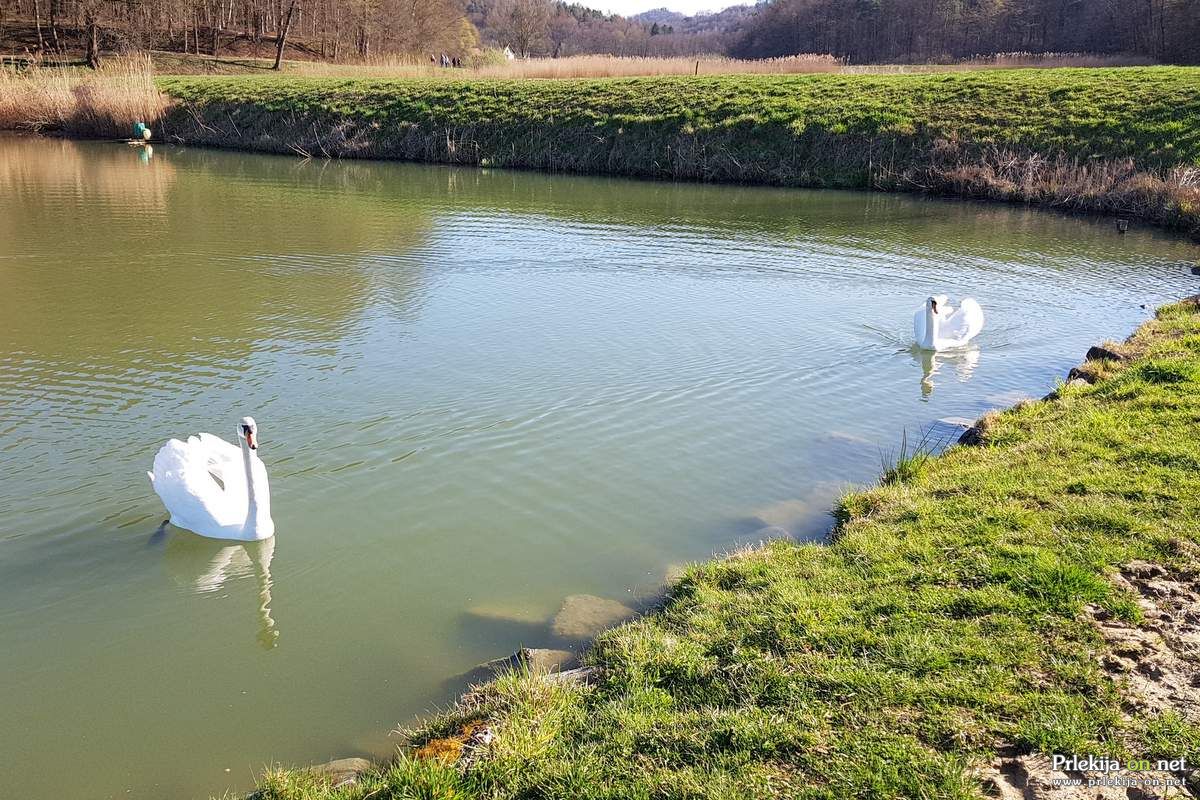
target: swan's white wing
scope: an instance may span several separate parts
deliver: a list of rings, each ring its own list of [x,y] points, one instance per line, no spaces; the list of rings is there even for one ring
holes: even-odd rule
[[[982,330],[984,323],[984,317],[981,307],[973,298],[964,298],[961,303],[960,308],[948,317],[943,324],[939,332],[943,338],[963,344],[973,338]]]
[[[245,470],[241,452],[239,448],[214,435],[203,432],[189,438],[189,443],[196,439],[207,462],[209,471],[223,483],[227,485],[231,482],[241,480],[244,485],[245,475]]]
[[[247,490],[244,469],[233,460],[240,452],[237,448],[210,434],[189,437],[186,442],[175,439],[169,440],[159,451],[154,460],[153,486],[171,515],[171,523],[204,535],[218,535],[224,528],[244,525],[247,507]]]

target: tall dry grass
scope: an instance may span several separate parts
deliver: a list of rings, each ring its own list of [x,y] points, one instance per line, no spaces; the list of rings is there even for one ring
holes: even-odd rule
[[[171,101],[154,86],[152,63],[147,55],[110,60],[101,70],[62,68],[37,69],[21,72],[0,70],[0,129],[36,131],[59,131],[78,136],[97,137],[129,136],[134,122],[141,121],[154,125],[162,118]]]
[[[353,62],[287,61],[284,66],[287,74],[309,77],[354,77],[451,79],[592,78],[705,75],[838,73],[857,74],[910,74],[967,71],[983,69],[1140,66],[1152,63],[1149,59],[1127,56],[1111,56],[1080,53],[1003,53],[947,63],[850,65],[828,54],[805,54],[769,59],[743,60],[714,55],[686,57],[631,57],[607,55],[586,55],[557,58],[536,58],[507,61],[495,51],[488,51],[462,68],[446,69],[423,59],[391,54]],[[272,63],[265,59],[211,57],[156,53],[162,73],[206,74],[263,73]]]
[[[1123,216],[1190,233],[1200,239],[1200,167],[1183,165],[1160,171],[1141,170],[1132,159],[1081,159],[1061,154],[1053,156],[990,147],[980,153],[966,153],[952,143],[940,141],[930,150],[928,163],[895,170],[881,169],[871,177],[876,188],[926,192],[991,201],[1026,203],[1074,212]]]
[[[782,58],[755,60],[741,60],[718,56],[682,57],[620,57],[608,55],[589,55],[558,58],[537,58],[487,63],[456,69],[442,68],[428,62],[397,57],[386,57],[358,63],[288,62],[287,73],[316,77],[325,76],[350,77],[413,77],[459,79],[552,78],[586,78],[748,74],[791,74],[836,72],[842,68],[842,61],[830,55],[803,54]]]
[[[536,78],[587,78],[702,75],[839,73],[854,74],[914,74],[1031,67],[1103,67],[1140,66],[1154,63],[1149,59],[1131,56],[1111,56],[1080,53],[1005,53],[943,63],[850,65],[829,54],[805,54],[769,59],[743,60],[714,55],[683,57],[633,57],[601,55],[505,60],[498,50],[487,50],[467,60],[462,68],[444,69],[424,58],[396,55],[376,56],[364,61],[333,62],[293,60],[284,61],[284,73],[303,77],[475,79]],[[220,57],[152,51],[158,74],[270,74],[271,60],[247,57]]]
[[[1146,57],[1126,55],[1109,55],[1082,53],[1043,53],[1013,52],[976,56],[956,62],[919,64],[880,64],[846,65],[840,71],[851,74],[917,74],[968,71],[991,69],[1045,68],[1104,68],[1154,65],[1155,61]]]
[[[484,66],[474,71],[477,76],[489,78],[567,78],[689,75],[766,74],[792,74],[837,72],[843,63],[832,55],[802,54],[783,58],[756,60],[743,60],[714,56],[695,58],[668,57],[620,58],[609,56],[582,56],[554,59],[532,59],[510,62],[503,65]]]

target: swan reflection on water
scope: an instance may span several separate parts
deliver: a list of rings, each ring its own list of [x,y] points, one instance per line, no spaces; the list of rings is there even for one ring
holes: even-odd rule
[[[934,379],[945,364],[949,365],[953,370],[958,381],[964,383],[970,380],[979,363],[981,352],[978,347],[969,347],[961,349],[937,352],[923,349],[915,345],[910,350],[914,360],[918,360],[922,368],[921,389],[922,397],[930,397],[936,385]]]
[[[275,548],[275,538],[249,542],[233,542],[212,540],[181,531],[174,531],[166,544],[165,559],[169,574],[179,585],[187,587],[199,594],[213,593],[227,586],[231,587],[247,579],[254,579],[257,591],[257,604],[256,613],[258,624],[257,641],[265,649],[272,649],[277,645],[279,634],[270,608],[272,582],[270,568]]]

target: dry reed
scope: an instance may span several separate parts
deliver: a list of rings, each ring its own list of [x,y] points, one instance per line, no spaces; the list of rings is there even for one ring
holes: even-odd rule
[[[620,57],[608,55],[589,55],[560,58],[534,58],[483,64],[459,69],[442,68],[428,62],[400,57],[386,57],[358,63],[288,62],[288,73],[315,77],[326,76],[351,77],[414,77],[459,79],[558,78],[562,79],[657,76],[749,74],[795,74],[836,72],[842,68],[842,62],[831,55],[803,54],[782,58],[755,60],[741,60],[717,56],[681,57]]]
[[[1119,55],[1105,55],[1082,53],[1022,53],[981,55],[955,62],[922,64],[887,64],[847,65],[840,71],[851,74],[914,74],[971,71],[987,69],[1054,68],[1108,68],[1115,67],[1148,66],[1156,63],[1151,59],[1139,56]]]
[[[1140,66],[1152,63],[1146,58],[1075,53],[1005,53],[946,63],[850,65],[831,55],[805,54],[769,59],[743,60],[713,55],[685,57],[630,57],[607,55],[585,55],[560,58],[505,59],[491,50],[479,61],[454,70],[440,67],[426,59],[394,55],[353,62],[285,61],[286,74],[309,77],[440,78],[444,79],[599,78],[702,75],[843,73],[850,74],[912,74],[1017,68],[1092,67]],[[156,53],[164,73],[261,73],[267,71],[271,62],[263,59],[229,59]]]
[[[153,125],[161,119],[171,102],[154,84],[152,63],[147,55],[112,60],[101,70],[58,68],[32,70],[20,73],[0,69],[0,129],[36,131],[59,131],[78,136],[101,137],[128,136],[134,121],[143,121]]]
[[[944,141],[934,145],[928,163],[897,171],[880,170],[872,177],[876,188],[926,191],[960,197],[1006,202],[1021,202],[1068,211],[1125,216],[1169,228],[1186,231],[1200,238],[1200,167],[1178,166],[1162,171],[1139,169],[1132,159],[1080,159],[1061,154],[1056,157],[991,148],[976,154],[964,153],[956,146]]]

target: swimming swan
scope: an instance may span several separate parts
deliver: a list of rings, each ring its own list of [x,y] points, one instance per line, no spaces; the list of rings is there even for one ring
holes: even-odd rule
[[[928,298],[914,316],[914,332],[917,344],[921,349],[937,351],[963,347],[983,329],[984,317],[981,307],[974,299],[964,297],[958,310],[951,308],[947,295],[936,295]]]
[[[252,418],[245,416],[238,425],[237,434],[241,449],[208,432],[189,436],[186,442],[171,438],[155,455],[152,472],[147,473],[155,490],[170,513],[170,523],[209,538],[246,541],[264,540],[272,536],[275,529],[270,510],[270,495],[266,469],[257,452],[257,426]]]

